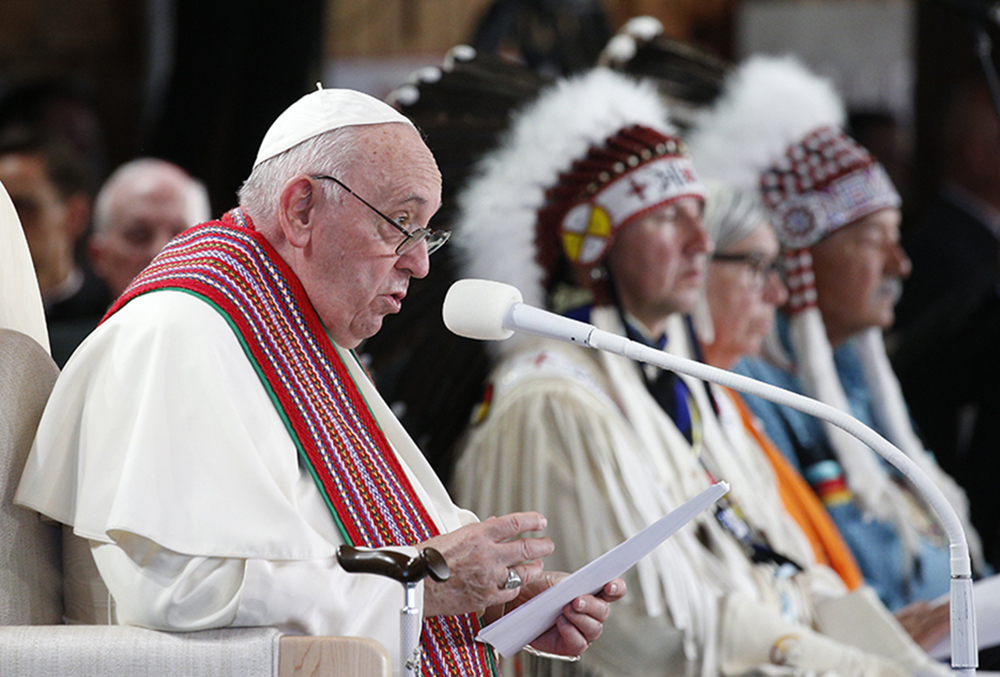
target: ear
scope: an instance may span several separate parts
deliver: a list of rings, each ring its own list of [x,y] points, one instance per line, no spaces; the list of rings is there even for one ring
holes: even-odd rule
[[[90,223],[91,209],[91,201],[85,193],[74,193],[67,198],[65,205],[67,211],[66,232],[72,239],[74,243],[84,236],[87,232]]]
[[[107,276],[109,272],[107,262],[107,244],[103,236],[96,234],[87,239],[86,246],[86,250],[88,261],[92,270],[102,278]]]
[[[285,239],[293,246],[300,249],[307,247],[311,239],[316,221],[316,215],[322,195],[313,189],[313,185],[305,176],[299,176],[289,181],[283,188],[279,197],[278,220]]]

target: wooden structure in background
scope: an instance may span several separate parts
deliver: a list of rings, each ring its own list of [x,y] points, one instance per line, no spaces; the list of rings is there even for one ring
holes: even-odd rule
[[[327,54],[329,58],[368,56],[382,56],[421,53],[443,53],[453,45],[469,41],[480,18],[494,0],[368,0],[360,1],[334,0],[328,12],[327,37]],[[645,14],[655,16],[663,22],[667,36],[696,42],[728,55],[733,12],[739,0],[605,0],[604,5],[613,28],[617,29],[628,18]]]
[[[443,53],[456,44],[466,42],[482,14],[493,0],[368,0],[358,1],[332,0],[327,13],[327,54],[328,58],[367,56],[393,56],[418,53]]]

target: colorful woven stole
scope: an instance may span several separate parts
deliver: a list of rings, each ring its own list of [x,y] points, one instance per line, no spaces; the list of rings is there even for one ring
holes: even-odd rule
[[[190,229],[171,242],[131,284],[109,311],[105,319],[138,295],[165,289],[184,290],[212,303],[232,326],[281,415],[305,463],[309,467],[346,541],[355,546],[374,547],[417,544],[439,533],[414,490],[294,273],[238,208],[225,215],[222,220]],[[491,651],[473,640],[480,626],[475,615],[425,618],[421,639],[424,675],[495,675]]]

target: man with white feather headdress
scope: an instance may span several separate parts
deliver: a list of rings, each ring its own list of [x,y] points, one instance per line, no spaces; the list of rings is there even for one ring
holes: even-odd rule
[[[495,371],[455,472],[456,493],[484,515],[529,505],[553,517],[544,533],[558,544],[553,565],[576,569],[653,522],[721,477],[733,488],[717,512],[707,511],[638,564],[626,577],[634,593],[577,666],[522,656],[523,675],[635,675],[900,675],[938,671],[866,589],[852,596],[834,572],[816,563],[806,538],[780,506],[774,479],[763,457],[736,457],[717,421],[711,399],[701,382],[640,366],[624,358],[540,339],[517,336],[497,347]],[[686,315],[698,299],[712,245],[700,222],[706,192],[655,88],[600,68],[585,75],[558,83],[516,114],[501,146],[481,161],[478,173],[460,194],[456,229],[464,276],[498,280],[518,287],[527,301],[684,356],[695,351]],[[861,650],[846,640],[845,625],[863,628],[877,651]]]

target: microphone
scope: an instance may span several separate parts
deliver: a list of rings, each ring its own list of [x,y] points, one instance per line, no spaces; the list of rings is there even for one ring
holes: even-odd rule
[[[445,327],[459,336],[482,340],[506,340],[517,331],[597,349],[764,398],[829,422],[860,440],[889,462],[911,481],[938,516],[948,536],[950,544],[951,589],[950,610],[952,666],[958,674],[975,675],[978,656],[971,564],[967,540],[960,520],[954,509],[937,486],[909,457],[869,427],[842,411],[811,398],[747,377],[655,349],[587,324],[524,304],[520,291],[509,285],[489,280],[467,279],[454,282],[445,296],[442,312]]]
[[[448,290],[442,308],[443,321],[449,330],[462,337],[483,340],[504,340],[511,337],[516,330],[549,338],[587,345],[590,334],[597,329],[591,325],[564,317],[524,304],[521,292],[515,287],[494,281],[475,279],[466,279],[455,282]]]
[[[1000,26],[1000,2],[984,2],[980,0],[937,0],[939,4],[967,18],[978,21],[989,23],[995,26]]]

